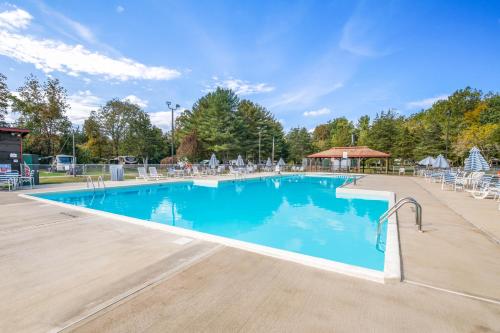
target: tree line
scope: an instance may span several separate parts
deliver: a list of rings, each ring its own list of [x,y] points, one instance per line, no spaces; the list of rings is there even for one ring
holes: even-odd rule
[[[488,93],[484,94],[479,90],[468,87],[456,91],[446,99],[437,101],[429,108],[408,116],[399,115],[395,110],[380,111],[372,120],[369,115],[363,115],[355,122],[349,120],[345,117],[338,117],[316,127],[312,133],[308,133],[305,128],[292,128],[287,135],[289,146],[290,159],[298,161],[302,156],[312,152],[321,151],[336,146],[364,145],[377,150],[391,153],[392,157],[410,163],[416,162],[429,155],[447,154],[449,160],[455,165],[462,165],[465,157],[473,146],[478,146],[487,159],[500,158],[500,95],[496,93]]]
[[[6,76],[0,73],[0,125],[6,122],[6,117],[8,110],[18,116],[15,122],[15,126],[30,129],[30,134],[23,140],[24,151],[45,157],[72,153],[72,139],[74,134],[75,139],[77,159],[78,163],[98,163],[107,161],[111,158],[121,155],[133,155],[147,161],[158,161],[166,155],[168,139],[161,129],[153,125],[148,114],[137,105],[129,102],[116,99],[112,99],[91,113],[82,126],[74,127],[67,116],[70,107],[67,92],[58,79],[48,77],[44,83],[31,74],[26,78],[24,84],[18,88],[16,94],[12,94],[6,85]]]
[[[452,163],[461,164],[471,146],[477,145],[487,158],[500,157],[500,96],[497,92],[484,94],[479,90],[467,88],[456,91],[445,100],[438,101],[429,108],[408,116],[403,116],[392,110],[381,111],[372,119],[366,114],[354,122],[342,116],[316,126],[312,132],[303,127],[292,128],[286,134],[281,124],[267,108],[247,99],[240,99],[232,90],[220,88],[203,96],[188,110],[183,111],[176,120],[174,142],[176,159],[185,159],[194,162],[209,158],[214,151],[221,160],[233,159],[240,153],[246,161],[264,161],[274,153],[275,160],[282,156],[288,161],[300,163],[306,155],[335,146],[365,145],[374,149],[391,153],[393,157],[412,163],[428,155],[437,155],[448,150],[448,157]],[[0,123],[4,122],[8,111],[17,114],[16,126],[27,128],[32,132],[24,140],[25,151],[45,156],[71,152],[72,134],[75,136],[78,163],[100,163],[120,155],[134,155],[145,162],[156,163],[169,156],[172,137],[171,132],[164,132],[152,123],[148,113],[129,101],[113,99],[93,111],[80,127],[73,127],[67,116],[70,107],[67,92],[56,78],[47,78],[44,83],[32,75],[28,76],[15,95],[8,89],[5,75],[0,73]]]

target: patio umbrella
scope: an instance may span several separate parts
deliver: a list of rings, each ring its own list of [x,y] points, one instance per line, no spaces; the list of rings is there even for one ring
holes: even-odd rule
[[[431,165],[435,168],[437,168],[446,169],[450,167],[448,162],[441,154],[433,161],[435,162]]]
[[[240,167],[244,167],[245,165],[244,161],[243,160],[241,155],[238,155],[236,162],[236,166]]]
[[[470,159],[468,157],[464,159],[464,171],[470,171],[471,167],[470,163]]]
[[[464,171],[487,171],[489,170],[489,166],[487,162],[481,154],[479,149],[475,146],[470,150],[470,152],[469,156],[465,161]]]
[[[427,156],[427,157],[417,163],[420,165],[426,166],[433,165],[434,162],[434,158],[430,156]]]
[[[280,159],[278,162],[279,167],[280,166],[284,166],[285,164],[284,160],[281,158]]]
[[[216,157],[214,153],[211,156],[211,157],[209,161],[209,166],[211,169],[215,169],[218,166],[219,162]]]
[[[266,162],[266,166],[265,164],[266,167],[271,167],[272,166],[272,162],[270,157],[269,157]]]

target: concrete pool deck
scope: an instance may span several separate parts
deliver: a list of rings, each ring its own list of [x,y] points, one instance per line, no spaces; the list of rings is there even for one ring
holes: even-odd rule
[[[415,197],[423,206],[424,234],[415,229],[413,212],[407,206],[398,213],[404,279],[402,283],[384,285],[321,270],[208,242],[196,240],[186,243],[179,236],[18,197],[19,192],[0,192],[0,296],[4,301],[0,306],[0,331],[78,331],[82,332],[189,331],[361,331],[493,332],[500,331],[500,256],[499,233],[500,213],[494,200],[474,200],[468,194],[440,190],[439,184],[430,184],[419,178],[390,176],[367,176],[358,181],[357,188],[395,191],[398,198],[409,195]],[[83,188],[81,184],[59,185],[53,188]]]

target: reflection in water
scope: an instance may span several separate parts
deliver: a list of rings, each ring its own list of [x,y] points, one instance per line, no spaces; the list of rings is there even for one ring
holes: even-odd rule
[[[244,181],[231,181],[220,183],[218,188],[201,187],[186,183],[167,184],[116,189],[108,190],[106,195],[96,200],[89,193],[54,194],[52,199],[160,223],[250,242],[375,269],[383,270],[384,254],[376,249],[376,220],[387,208],[387,201],[337,198],[334,189],[343,183],[342,179],[319,177],[291,176],[293,177],[277,177]]]

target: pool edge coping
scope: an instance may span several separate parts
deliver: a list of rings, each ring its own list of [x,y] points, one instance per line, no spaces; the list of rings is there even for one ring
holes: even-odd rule
[[[399,238],[398,223],[396,215],[395,213],[388,218],[387,227],[387,233],[384,266],[384,283],[400,282],[402,277],[401,268],[401,262]],[[389,204],[389,209],[394,206],[396,196],[395,192],[363,189],[357,189],[342,187],[340,187],[335,190],[337,194],[346,195],[346,197],[371,199],[382,198],[388,200]]]
[[[395,216],[389,217],[387,232],[386,251],[384,261],[384,271],[380,271],[363,267],[293,252],[224,237],[196,231],[162,224],[122,215],[60,202],[32,195],[36,193],[17,194],[20,197],[82,212],[126,222],[152,229],[168,232],[178,235],[216,243],[279,259],[293,262],[307,266],[380,283],[392,282],[401,280],[401,273],[397,224]],[[393,192],[336,187],[337,193],[346,194],[354,198],[382,198],[389,201],[389,207],[395,204],[395,196]],[[182,182],[170,182],[172,184]],[[39,192],[44,194],[51,192]]]

